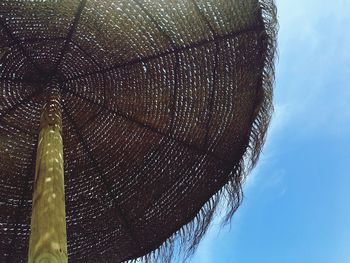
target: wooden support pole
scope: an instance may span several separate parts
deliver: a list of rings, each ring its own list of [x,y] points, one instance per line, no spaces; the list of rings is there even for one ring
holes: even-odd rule
[[[50,89],[48,97],[48,101],[44,107],[41,118],[40,132],[38,141],[33,199],[31,225],[31,231],[29,244],[28,263],[68,263],[67,250],[66,223],[65,210],[64,181],[63,151],[62,132],[62,125],[60,99],[60,95],[58,89]]]

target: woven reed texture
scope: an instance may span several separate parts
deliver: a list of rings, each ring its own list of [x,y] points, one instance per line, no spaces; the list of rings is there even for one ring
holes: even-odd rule
[[[54,81],[58,81],[61,94],[63,129],[68,250],[70,262],[118,262],[141,257],[145,260],[165,262],[169,260],[176,239],[190,251],[195,248],[211,220],[220,198],[229,199],[228,218],[232,215],[241,201],[241,185],[248,170],[255,164],[264,140],[272,109],[271,103],[276,29],[274,1],[242,0],[73,0],[49,1],[1,0],[0,8],[0,262],[26,262],[28,247],[36,149],[39,130],[40,113],[46,100],[46,88]]]

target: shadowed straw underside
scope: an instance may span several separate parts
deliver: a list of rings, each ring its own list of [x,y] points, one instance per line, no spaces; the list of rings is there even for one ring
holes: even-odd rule
[[[100,0],[24,1],[4,0],[0,5],[0,262],[26,262],[27,258],[36,150],[41,111],[46,101],[45,88],[54,79],[58,81],[61,98],[62,111],[68,250],[69,262],[119,262],[139,258],[148,262],[169,262],[177,250],[185,258],[192,253],[205,233],[217,209],[227,204],[225,221],[229,221],[241,202],[243,180],[256,163],[264,141],[272,110],[272,93],[277,26],[275,5],[272,0],[180,0],[174,1],[128,0],[122,1]]]

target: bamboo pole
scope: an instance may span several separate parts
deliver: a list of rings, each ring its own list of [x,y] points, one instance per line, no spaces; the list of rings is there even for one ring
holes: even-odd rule
[[[41,117],[39,138],[37,149],[34,189],[32,210],[31,227],[31,231],[29,244],[28,263],[67,263],[67,245],[65,207],[64,184],[63,150],[62,133],[62,125],[60,101],[59,91],[54,89],[49,92],[48,101],[44,107]]]

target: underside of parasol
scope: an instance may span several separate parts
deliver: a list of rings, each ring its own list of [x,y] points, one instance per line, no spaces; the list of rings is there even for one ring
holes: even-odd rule
[[[241,187],[246,175],[257,161],[271,116],[276,29],[276,10],[272,0],[119,0],[97,0],[25,1],[5,0],[0,2],[0,249],[0,262],[28,262],[36,262],[35,257],[52,262],[92,262],[120,262],[139,258],[164,262],[170,261],[174,247],[187,254],[192,253],[205,233],[221,200],[228,204],[226,220],[230,219],[241,202]]]

